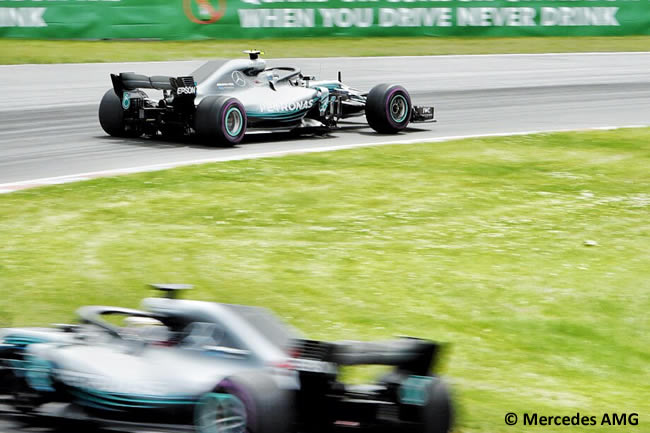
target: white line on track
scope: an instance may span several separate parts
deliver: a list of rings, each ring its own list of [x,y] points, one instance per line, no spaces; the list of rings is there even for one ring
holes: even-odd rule
[[[490,137],[496,137],[515,136],[546,133],[571,132],[620,129],[625,128],[637,128],[646,127],[650,125],[627,125],[623,126],[608,126],[579,129],[536,130],[482,134],[461,135],[451,136],[422,138],[407,140],[398,140],[378,142],[359,143],[327,146],[321,147],[306,147],[279,151],[261,152],[249,154],[222,156],[184,161],[148,165],[119,169],[106,170],[90,172],[0,184],[0,194],[8,193],[34,187],[67,183],[88,180],[95,178],[162,170],[183,166],[229,161],[283,156],[295,154],[301,154],[323,152],[384,145],[399,144],[411,144],[433,142],[441,142],[462,139]]]

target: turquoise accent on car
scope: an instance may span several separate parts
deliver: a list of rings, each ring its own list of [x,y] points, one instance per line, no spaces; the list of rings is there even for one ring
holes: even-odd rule
[[[408,110],[405,109],[403,114],[397,118],[394,117],[391,109],[391,116],[395,122],[400,123],[404,121],[409,113],[408,114]],[[395,100],[400,100],[403,105],[404,103],[404,107],[408,107],[408,104],[404,96],[400,95],[396,95],[390,102],[391,106],[393,104]]]
[[[221,393],[208,393],[201,398],[195,410],[194,423],[197,433],[245,433],[247,424],[246,408],[240,399],[233,395]]]
[[[340,83],[328,83],[326,84],[319,84],[312,87],[313,86],[309,86],[312,88],[316,88],[321,87],[326,88],[329,90],[333,90],[342,88]]]
[[[76,401],[76,403],[82,406],[95,409],[111,411],[116,412],[120,410],[120,409],[113,408],[99,404],[96,404],[86,400],[82,401]]]
[[[14,346],[26,346],[31,344],[44,343],[48,341],[36,337],[22,336],[9,335],[4,338],[3,343]]]
[[[122,102],[122,106],[124,110],[128,110],[128,109],[130,106],[130,97],[129,92],[124,92],[123,95]]]
[[[31,344],[45,343],[48,341],[35,337],[13,335],[9,335],[3,339],[3,343],[8,346],[14,348],[18,350],[23,351]],[[26,361],[20,360],[9,360],[10,364],[14,370],[14,374],[19,377],[25,377],[24,373],[26,366]]]
[[[3,344],[7,346],[12,347],[23,352],[30,344],[46,343],[47,341],[40,338],[27,336],[13,335],[7,335],[2,341]],[[9,361],[10,366],[14,369],[14,374],[19,377],[26,377],[25,372],[28,367],[27,361],[15,359]]]
[[[33,356],[28,356],[24,363],[24,368],[26,369],[25,378],[30,387],[38,391],[45,392],[51,392],[55,391],[51,376],[51,372],[53,369],[53,365],[47,360]]]
[[[20,377],[20,378],[24,377],[24,361],[20,360],[16,360],[10,359],[12,360],[8,360],[9,366],[13,369],[15,377]]]
[[[436,378],[429,376],[422,376],[410,375],[401,385],[398,392],[401,403],[420,406],[424,406],[428,398],[428,391],[430,384]]]
[[[132,408],[151,409],[162,408],[172,405],[193,405],[197,403],[197,398],[190,396],[179,396],[175,395],[169,396],[142,396],[112,393],[96,390],[78,388],[69,390],[70,394],[79,399],[78,403],[85,405],[86,403],[97,404],[109,408]]]
[[[307,110],[304,110],[299,112],[293,113],[273,113],[251,112],[247,112],[248,117],[255,118],[266,118],[276,120],[295,120],[299,119],[304,116],[304,115]]]
[[[225,117],[226,121],[226,130],[229,135],[233,137],[235,137],[241,132],[243,125],[243,117],[241,113],[237,107],[231,107],[227,112]],[[227,125],[227,121],[230,116],[232,112],[236,112],[236,114],[239,118],[238,127],[234,132],[229,129]]]
[[[282,112],[264,112],[250,111],[246,113],[249,115],[254,115],[268,117],[279,117],[294,116],[308,110],[297,110]]]
[[[115,411],[119,411],[121,409],[118,407],[127,407],[132,408],[136,406],[120,405],[116,405],[108,403],[103,400],[90,395],[85,394],[81,392],[74,390],[70,390],[69,394],[75,398],[75,403],[76,403],[82,406],[90,407],[98,409]],[[146,406],[143,408],[151,408]]]

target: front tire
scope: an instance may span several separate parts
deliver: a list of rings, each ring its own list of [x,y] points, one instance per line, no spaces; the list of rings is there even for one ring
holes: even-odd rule
[[[203,99],[199,104],[196,111],[195,124],[195,129],[199,137],[208,144],[233,146],[241,142],[246,132],[247,120],[247,116],[243,105],[238,99],[225,96],[210,96]]]
[[[128,127],[124,121],[124,110],[122,107],[122,102],[113,89],[109,89],[104,95],[100,103],[98,114],[100,124],[103,130],[108,134],[115,137],[129,137],[133,138],[138,137],[143,133],[139,130]]]
[[[410,121],[412,112],[412,106],[410,97],[407,91],[401,86],[393,84],[381,84],[372,88],[367,97],[365,111],[368,124],[376,131],[380,133],[392,134],[397,133],[405,129],[408,125]]]

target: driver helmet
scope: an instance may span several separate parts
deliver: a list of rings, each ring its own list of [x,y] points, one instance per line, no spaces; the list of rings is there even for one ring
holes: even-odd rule
[[[159,320],[149,317],[129,317],[125,319],[125,324],[129,334],[155,344],[166,344],[170,338],[170,330]]]

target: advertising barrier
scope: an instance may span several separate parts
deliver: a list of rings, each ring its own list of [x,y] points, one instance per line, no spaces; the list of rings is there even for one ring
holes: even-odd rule
[[[272,0],[0,0],[0,37],[51,39],[159,39],[170,40],[219,38],[224,39],[278,37],[338,36],[481,36],[499,37],[522,36],[577,36],[650,35],[650,0]]]

